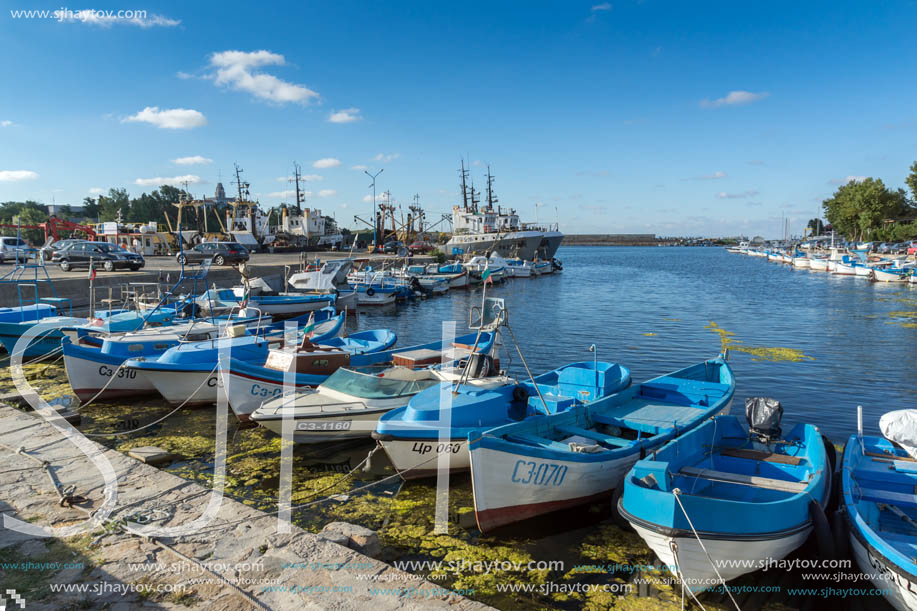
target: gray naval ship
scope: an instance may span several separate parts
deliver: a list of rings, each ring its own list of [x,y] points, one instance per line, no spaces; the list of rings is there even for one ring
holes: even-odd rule
[[[540,225],[536,223],[521,223],[515,210],[500,207],[493,192],[493,177],[488,166],[485,206],[480,206],[479,196],[472,184],[468,186],[468,172],[462,163],[460,185],[463,196],[463,204],[454,206],[452,215],[453,235],[446,245],[446,255],[470,255],[496,252],[505,258],[537,259],[552,260],[564,237],[556,224]]]

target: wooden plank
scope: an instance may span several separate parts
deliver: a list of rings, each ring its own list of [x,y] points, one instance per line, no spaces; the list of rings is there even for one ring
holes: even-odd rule
[[[579,427],[575,426],[568,426],[564,425],[555,427],[559,430],[570,435],[575,435],[610,445],[621,447],[630,447],[633,441],[607,435]]]
[[[807,482],[789,481],[725,472],[692,467],[683,467],[679,474],[687,476],[699,477],[705,479],[750,486],[796,493],[805,491],[807,487]]]
[[[917,459],[906,457],[899,456],[894,454],[880,453],[866,451],[863,453],[867,456],[886,459],[887,460],[899,460],[911,462],[917,462]]]
[[[912,507],[917,507],[917,495],[893,492],[879,489],[865,488],[858,486],[853,491],[855,498],[858,497],[863,500],[879,503],[891,504]]]
[[[794,465],[798,465],[802,462],[802,458],[787,455],[749,449],[729,448],[719,450],[720,455],[776,463]]]

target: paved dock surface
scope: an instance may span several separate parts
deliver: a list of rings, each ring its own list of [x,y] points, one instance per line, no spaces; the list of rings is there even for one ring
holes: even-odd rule
[[[92,442],[111,464],[118,479],[117,504],[106,527],[94,527],[89,534],[67,539],[37,538],[0,526],[0,560],[4,563],[29,562],[45,567],[40,569],[0,569],[0,582],[24,596],[29,611],[73,608],[146,609],[282,609],[394,610],[448,609],[478,611],[489,607],[453,594],[442,594],[444,588],[292,525],[288,534],[277,534],[277,518],[224,497],[211,523],[187,535],[148,539],[125,532],[115,524],[127,520],[171,528],[189,524],[203,514],[211,498],[210,489],[162,471]],[[103,478],[89,458],[39,415],[0,405],[0,513],[40,526],[59,527],[79,524],[103,505]],[[39,461],[47,461],[51,474],[68,493],[86,498],[77,508],[61,506],[60,497]],[[51,587],[70,587],[70,592],[53,592]],[[21,447],[28,456],[14,452]]]

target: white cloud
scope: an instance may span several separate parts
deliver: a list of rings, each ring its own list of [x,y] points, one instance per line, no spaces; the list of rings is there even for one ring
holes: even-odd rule
[[[591,6],[591,11],[593,12],[606,11],[610,11],[612,8],[612,4],[608,2],[605,2]]]
[[[254,52],[234,51],[225,51],[212,54],[210,58],[210,66],[215,69],[215,73],[209,76],[218,85],[226,86],[233,89],[250,93],[257,98],[278,104],[295,103],[306,104],[320,95],[304,86],[284,81],[270,74],[255,71],[257,68],[270,65],[281,66],[286,64],[284,56],[264,50]]]
[[[769,96],[768,92],[753,93],[748,91],[737,90],[731,91],[724,97],[713,100],[705,99],[700,102],[700,106],[706,108],[711,108],[720,107],[726,105],[742,105],[751,103],[765,98]]]
[[[379,153],[372,159],[375,161],[380,161],[387,162],[391,161],[400,157],[400,153],[393,153],[387,154]]]
[[[104,193],[104,189],[99,187],[93,187],[88,190],[89,195],[90,194],[94,194],[95,195]]]
[[[25,170],[0,170],[0,182],[15,182],[29,180],[33,180],[39,178],[39,174],[33,171]]]
[[[341,203],[339,207],[343,209],[346,209],[350,206],[346,203]]]
[[[91,9],[84,9],[76,11],[67,11],[61,20],[72,23],[78,22],[108,28],[114,25],[131,25],[140,27],[145,29],[153,27],[174,27],[179,25],[182,21],[155,14],[147,15],[146,11],[136,11],[126,10],[120,18],[114,11],[102,11]]]
[[[121,120],[122,123],[131,122],[137,122],[148,123],[164,129],[189,129],[206,125],[207,121],[204,115],[196,110],[178,108],[161,110],[157,107],[146,107],[142,111]]]
[[[14,125],[13,121],[9,120],[2,120],[4,121],[0,121],[0,127],[8,127]]]
[[[374,200],[373,199],[372,195],[367,195],[362,198],[362,202],[370,203]],[[380,194],[382,193],[376,195],[376,202],[385,201],[385,200],[384,194]]]
[[[478,167],[483,165],[483,162],[479,160],[474,160],[472,163],[473,166],[478,166]]]
[[[361,120],[360,111],[358,108],[349,108],[338,111],[334,110],[329,114],[328,121],[334,123],[346,123],[355,122]]]
[[[836,185],[842,185],[847,184],[851,182],[861,182],[866,180],[867,176],[859,176],[849,175],[841,179],[833,179],[829,180],[829,184]]]
[[[696,180],[711,180],[722,179],[727,177],[726,173],[722,171],[716,171],[715,173],[697,176],[692,179]],[[688,179],[681,179],[684,180],[690,180]]]
[[[286,190],[271,192],[267,194],[268,199],[269,198],[286,199],[295,198],[296,191],[291,189],[290,190]],[[314,194],[310,191],[300,191],[306,197],[310,197]]]
[[[352,171],[353,170],[361,170],[363,171],[368,170],[368,166],[360,164],[351,166]]]
[[[758,194],[758,190],[751,189],[743,192],[737,193],[733,193],[721,192],[717,195],[721,199],[741,199],[745,198],[752,197]]]
[[[193,184],[196,184],[205,182],[198,175],[188,175],[169,177],[139,178],[134,181],[137,186],[157,186],[168,185],[177,187],[182,186],[185,182]]]
[[[319,197],[328,197],[336,195],[336,190],[332,189],[323,189],[318,192]]]
[[[325,169],[330,168],[337,167],[341,165],[341,160],[334,158],[323,158],[316,161],[312,164],[314,168],[321,169]]]
[[[172,163],[179,165],[188,165],[205,164],[209,164],[213,162],[213,160],[199,155],[191,156],[177,158],[172,160]]]

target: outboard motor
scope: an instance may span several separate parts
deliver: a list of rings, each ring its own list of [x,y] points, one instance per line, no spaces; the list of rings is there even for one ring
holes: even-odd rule
[[[467,378],[484,378],[498,375],[499,373],[496,369],[493,358],[489,355],[480,353],[475,353],[469,356],[466,366],[467,374]]]
[[[756,435],[763,444],[778,439],[781,435],[780,423],[782,419],[783,411],[781,403],[775,399],[764,397],[748,397],[746,401],[746,417],[749,427],[750,434]]]

